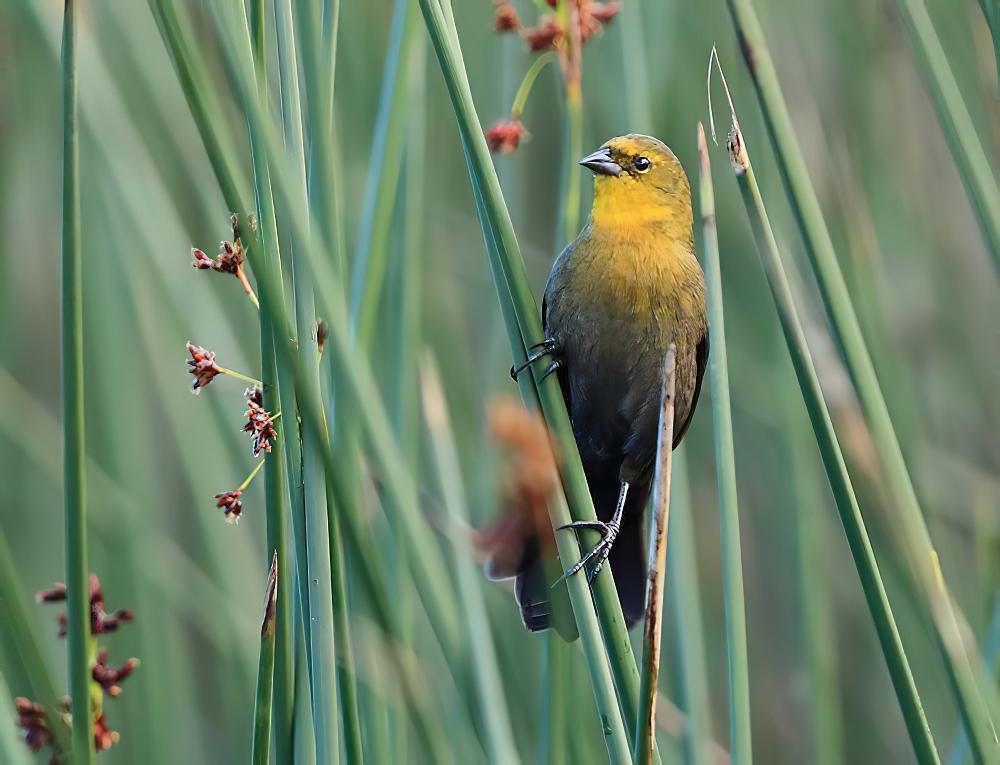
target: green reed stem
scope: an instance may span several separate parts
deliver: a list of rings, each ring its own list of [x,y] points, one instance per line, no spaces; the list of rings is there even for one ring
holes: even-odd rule
[[[996,664],[1000,654],[1000,594],[994,599],[993,612],[983,640],[982,670],[987,683],[996,683]],[[952,748],[947,760],[947,765],[964,765],[971,753],[971,747],[969,737],[965,727],[960,725],[954,737]]]
[[[642,3],[636,0],[622,4],[619,17],[615,22],[620,38],[622,69],[621,85],[624,91],[626,113],[628,117],[630,132],[651,133],[653,129],[653,119],[650,104],[650,92],[645,39],[645,29]]]
[[[392,218],[399,190],[403,153],[407,138],[410,73],[419,22],[415,3],[408,0],[397,0],[393,11],[372,146],[353,261],[351,265],[349,297],[351,320],[358,349],[368,349],[375,341],[377,320],[384,317],[386,278],[389,262],[389,240]],[[344,404],[337,409],[345,414],[337,433],[342,448],[359,467],[362,463],[357,421],[348,414],[350,408],[341,392]],[[354,504],[360,504],[362,488],[359,480],[351,483]],[[414,257],[416,250],[401,254],[403,258]],[[414,378],[412,368],[409,375],[400,374],[401,379]],[[361,741],[361,732],[358,726],[358,747]]]
[[[524,264],[476,113],[457,38],[457,32],[445,19],[450,6],[443,6],[436,0],[420,0],[424,16],[455,111],[466,154],[496,286],[515,361],[524,358],[525,348],[543,339],[539,311],[527,281]],[[612,577],[604,569],[594,583],[598,622],[583,579],[573,577],[567,582],[590,673],[599,713],[608,724],[604,729],[610,757],[616,761],[629,761],[625,723],[633,724],[637,717],[638,673]],[[542,410],[563,459],[562,477],[566,494],[574,511],[571,519],[566,504],[557,501],[549,508],[554,528],[572,520],[593,520],[596,516],[558,382],[550,376],[535,386]],[[574,534],[558,533],[556,541],[562,561],[575,560],[580,550]],[[609,656],[625,718],[620,713],[613,689],[604,681]]]
[[[933,623],[936,640],[958,707],[971,732],[979,756],[989,762],[1000,757],[1000,743],[982,694],[995,692],[977,685],[966,651],[957,611],[941,574],[938,557],[916,494],[883,393],[855,311],[814,189],[811,183],[763,32],[750,0],[726,0],[761,106],[788,198],[797,221],[837,341],[856,390],[884,470],[891,499],[898,510],[896,527],[901,536]],[[1000,265],[1000,196],[964,108],[939,45],[922,3],[906,1],[904,12],[914,25],[913,33],[920,36],[928,64],[942,91],[934,97],[946,99],[953,123],[942,119],[946,129],[950,123],[962,137],[962,158],[955,156],[968,187],[975,180],[974,206],[979,210],[987,239]]]
[[[722,285],[713,188],[709,155],[703,127],[699,121],[697,132],[701,218],[704,234],[704,254],[711,347],[708,372],[712,395],[713,430],[718,484],[729,689],[730,747],[733,762],[740,765],[752,762],[752,750],[746,612],[743,577],[732,419],[730,399]]]
[[[1000,269],[1000,188],[992,172],[990,162],[982,145],[926,6],[923,0],[896,0],[929,95],[978,222],[983,236],[998,269]],[[997,45],[998,12],[994,6],[990,19],[995,49]],[[996,757],[1000,747],[995,747],[991,750]]]
[[[324,21],[314,0],[294,0],[297,43],[304,83],[307,124],[306,145],[308,169],[308,193],[310,207],[332,258],[335,271],[339,274],[343,272],[340,224],[336,198],[337,188],[333,143],[334,125],[333,97],[336,62],[336,40],[329,41],[322,39]],[[322,11],[333,14],[332,24],[338,24],[339,2]],[[332,47],[329,57],[319,55],[327,50],[326,45]]]
[[[331,351],[338,360],[338,374],[344,379],[350,399],[358,412],[369,413],[363,420],[378,469],[389,478],[383,488],[395,509],[394,516],[406,524],[406,538],[414,559],[420,594],[431,615],[431,621],[449,656],[461,655],[454,641],[456,614],[441,589],[447,578],[432,570],[441,563],[431,556],[434,545],[426,543],[428,531],[424,522],[416,522],[419,514],[411,481],[394,448],[387,419],[366,362],[354,356],[346,332],[346,310],[341,297],[326,271],[331,264],[307,248],[303,256],[310,258],[312,267],[322,270],[323,276],[315,281],[330,317]],[[235,25],[229,9],[213,6],[211,10],[222,40],[223,63],[235,89],[248,107],[248,120],[257,127],[281,199],[285,201],[284,210],[293,238],[307,239],[308,221],[305,205],[287,203],[300,197],[289,164],[271,121],[258,102],[244,63],[250,56],[236,53],[232,47],[242,45],[231,31]],[[278,346],[279,368],[290,369],[305,431],[317,440],[326,474],[332,479],[338,498],[346,482],[343,462],[335,458],[327,436],[320,392],[306,378],[317,366],[302,358],[296,349],[288,314],[275,308],[276,331],[283,340]],[[362,576],[362,585],[369,593],[378,623],[391,635],[401,634],[388,593],[374,570],[374,562],[365,553],[360,519],[352,512],[344,512],[345,528]],[[426,711],[425,701],[401,657],[392,651],[389,658],[402,684],[404,699],[411,706],[415,728],[432,761],[447,762],[445,742],[436,722]],[[270,295],[275,306],[280,306],[280,276],[250,248],[247,252],[263,295]],[[322,242],[315,248],[322,253]]]
[[[363,741],[353,642],[351,631],[347,581],[347,564],[342,537],[339,509],[328,483],[327,502],[331,539],[331,579],[333,603],[334,629],[338,661],[337,681],[344,745],[345,761],[351,765],[359,765],[364,762]]]
[[[696,554],[697,550],[685,448],[682,444],[673,455],[670,535],[672,542],[668,563],[667,598],[671,622],[674,626],[677,644],[680,692],[678,698],[687,717],[684,746],[685,760],[689,765],[699,765],[710,762],[712,745],[711,736],[711,720],[702,610]]]
[[[939,762],[938,755],[861,513],[798,315],[776,242],[734,114],[734,127],[730,142],[732,164],[749,218],[755,241],[819,447],[848,542],[917,760],[921,765]]]
[[[583,157],[583,114],[582,91],[579,83],[567,85],[566,96],[566,114],[565,143],[561,189],[561,223],[562,240],[556,246],[561,247],[574,240],[579,232],[580,223],[581,177],[577,161]]]
[[[568,761],[567,742],[567,708],[572,698],[569,692],[571,649],[555,630],[550,630],[545,636],[545,648],[543,678],[542,711],[539,727],[539,734],[537,761],[551,765],[565,765]]]
[[[338,701],[336,697],[336,654],[333,610],[331,549],[334,543],[329,522],[322,452],[330,441],[321,407],[318,430],[307,429],[302,432],[302,454],[309,595],[311,670],[310,680],[317,762],[337,763],[340,753],[340,730]],[[274,5],[280,91],[280,104],[285,152],[292,169],[292,195],[278,195],[278,220],[289,214],[287,208],[307,209],[309,200],[299,84],[297,46],[290,0],[278,0]],[[309,397],[319,397],[320,383],[315,336],[316,318],[312,263],[307,252],[317,239],[308,227],[290,232],[295,312],[295,333],[298,339],[296,353],[306,372],[303,382],[309,389]],[[250,118],[252,132],[260,129],[260,121]],[[273,168],[274,161],[268,155],[269,166]]]
[[[178,77],[181,87],[225,201],[231,212],[240,210],[242,200],[246,198],[246,190],[250,188],[231,149],[231,143],[224,138],[219,128],[227,123],[217,102],[208,95],[209,78],[203,60],[194,54],[194,48],[188,32],[182,25],[174,7],[174,0],[147,0]]]
[[[980,0],[981,9],[989,27],[993,43],[995,60],[996,64],[998,88],[1000,88],[1000,0]]]
[[[323,20],[317,17],[315,3],[299,1],[295,6],[300,56],[303,72],[312,74],[305,77],[308,111],[308,169],[306,181],[308,205],[312,219],[322,231],[327,251],[334,253],[331,262],[342,286],[343,271],[336,197],[339,175],[333,161],[333,125],[332,96],[336,62],[333,58],[325,68],[318,49],[325,43],[321,38]],[[336,500],[328,484],[325,492],[329,546],[334,643],[337,657],[337,688],[345,758],[348,763],[361,763],[363,759],[362,736],[354,660],[348,617],[349,608],[346,578],[346,561]],[[306,303],[314,302],[309,264],[297,261],[296,285],[309,291]],[[325,9],[325,13],[335,15],[330,23],[338,24],[339,2]],[[356,481],[357,492],[355,499],[360,495],[360,482]],[[298,332],[301,339],[303,330],[300,323]],[[336,408],[332,398],[328,406]]]
[[[674,436],[674,420],[676,348],[672,343],[667,351],[664,367],[659,420],[657,458],[653,483],[652,514],[650,524],[647,584],[638,719],[634,734],[634,762],[638,765],[652,765],[655,741],[656,704],[661,653],[662,620],[667,559],[671,487],[671,467]]]
[[[518,120],[523,112],[528,98],[538,76],[547,65],[559,61],[554,50],[536,57],[532,64],[526,72],[515,94],[510,111],[511,116]]]
[[[473,656],[472,666],[479,703],[479,709],[485,732],[486,753],[490,762],[515,764],[519,762],[488,618],[481,590],[481,580],[465,537],[455,537],[448,546],[460,603],[468,624]],[[468,527],[467,504],[461,476],[461,471],[440,379],[433,361],[428,357],[422,366],[421,381],[424,414],[446,512],[453,527],[457,530]]]
[[[330,262],[323,258],[323,244],[314,240],[312,248],[304,248],[303,258],[309,258],[316,277],[313,281],[329,325],[329,351],[335,360],[338,379],[342,381],[348,402],[358,411],[367,415],[361,419],[373,458],[374,468],[382,477],[383,500],[393,509],[388,514],[391,520],[401,523],[414,558],[420,592],[442,644],[452,657],[463,653],[457,638],[459,628],[457,612],[446,588],[449,578],[441,561],[433,554],[436,544],[418,505],[412,476],[405,466],[394,439],[384,405],[376,394],[377,388],[369,363],[355,352],[348,334],[344,300],[329,272]],[[304,239],[308,237],[309,219],[305,205],[287,203],[300,197],[287,156],[281,149],[272,122],[248,89],[247,76],[238,56],[224,44],[225,62],[234,86],[242,94],[249,94],[250,118],[259,126],[280,199],[285,202],[282,210],[292,236]],[[333,460],[328,439],[324,438],[321,445],[328,473],[333,475],[335,482],[344,477],[343,460]],[[317,429],[318,425],[307,420],[306,411],[323,412],[320,400],[300,393],[302,422],[309,428]],[[222,10],[215,17],[227,42],[229,24]],[[255,272],[261,271],[260,279],[268,289],[273,289],[273,275],[255,266]],[[297,359],[292,369],[296,377],[304,370]],[[354,524],[359,522],[352,512],[344,515]]]
[[[268,765],[272,722],[272,694],[275,671],[275,657],[277,626],[276,621],[279,576],[278,569],[278,554],[276,550],[273,554],[265,589],[264,613],[261,628],[261,642],[258,666],[251,759],[253,765]]]
[[[69,757],[72,744],[70,730],[63,721],[63,710],[50,669],[46,661],[42,644],[32,624],[31,618],[22,598],[22,584],[11,554],[6,535],[0,532],[0,620],[3,624],[6,638],[15,650],[31,686],[33,698],[45,708],[56,755],[62,760]]]
[[[810,435],[800,417],[794,397],[794,387],[790,379],[781,397],[788,401],[788,415],[782,422],[785,434],[790,506],[795,509],[792,520],[804,649],[809,678],[811,704],[809,710],[812,722],[812,761],[817,765],[837,765],[844,762],[842,713],[837,674],[837,650],[831,588],[827,579],[828,544],[825,538],[827,527],[819,512],[821,503],[814,489],[820,485],[809,441]]]
[[[380,94],[378,113],[376,120],[351,275],[350,302],[350,316],[360,348],[369,348],[379,311],[389,256],[388,240],[399,184],[407,120],[408,96],[408,68],[412,63],[411,51],[420,28],[418,10],[415,0],[396,0],[394,8]]]
[[[257,687],[259,705],[262,686],[261,670],[265,670],[265,649],[271,653],[269,670],[273,676],[268,687],[274,696],[268,699],[268,717],[273,723],[275,762],[280,765],[292,762],[294,751],[294,672],[292,664],[293,639],[292,634],[291,589],[288,575],[277,577],[277,560],[288,561],[285,525],[286,465],[281,455],[276,454],[265,459],[265,494],[267,553],[272,556],[272,567],[275,578],[275,617],[270,649],[265,647],[268,640],[262,641]],[[277,263],[280,258],[273,200],[266,163],[254,162],[254,189],[262,256]],[[260,339],[263,406],[269,411],[282,411],[275,351],[275,338],[270,306],[264,303],[260,311]],[[261,99],[268,102],[268,94],[265,51],[266,30],[264,2],[256,0],[250,5],[250,28],[257,86]],[[274,418],[278,442],[284,449],[285,425]],[[264,749],[262,763],[267,761],[267,749]]]
[[[64,444],[64,483],[68,674],[73,715],[72,736],[73,761],[79,765],[93,762],[94,750],[93,720],[91,713],[91,665],[95,649],[90,632],[90,594],[87,555],[86,462],[84,410],[84,342],[79,163],[78,98],[76,51],[76,1],[65,0],[62,52],[63,137],[62,174],[62,381]]]

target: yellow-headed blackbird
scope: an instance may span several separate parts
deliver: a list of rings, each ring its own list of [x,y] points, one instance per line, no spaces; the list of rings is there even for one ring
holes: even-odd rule
[[[628,626],[643,618],[646,574],[643,520],[654,470],[664,357],[670,343],[676,345],[675,448],[684,435],[697,402],[708,355],[708,342],[704,277],[694,251],[690,185],[681,164],[671,150],[656,138],[634,134],[615,138],[579,162],[595,174],[593,209],[580,235],[557,257],[548,279],[542,310],[546,341],[531,352],[528,364],[545,357],[551,360],[547,371],[557,371],[600,523],[571,525],[595,528],[602,532],[603,541],[567,572],[570,576],[589,564],[591,577],[609,559]],[[544,566],[541,540],[529,539],[517,573],[516,594],[525,626],[534,631],[554,626],[568,638],[576,634],[572,624],[553,623],[551,600],[566,597]]]

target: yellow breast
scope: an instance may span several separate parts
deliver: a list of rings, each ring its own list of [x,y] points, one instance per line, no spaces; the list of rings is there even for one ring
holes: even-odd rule
[[[690,316],[704,316],[704,284],[701,270],[693,252],[693,245],[689,237],[675,238],[663,226],[638,227],[631,225],[598,226],[596,220],[578,241],[571,257],[568,279],[569,291],[610,317],[631,318],[637,321],[675,320]]]

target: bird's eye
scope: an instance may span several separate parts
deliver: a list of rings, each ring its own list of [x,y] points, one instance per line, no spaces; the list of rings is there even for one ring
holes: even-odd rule
[[[636,171],[640,173],[644,173],[648,171],[651,166],[651,162],[646,157],[640,156],[634,160],[633,165]]]

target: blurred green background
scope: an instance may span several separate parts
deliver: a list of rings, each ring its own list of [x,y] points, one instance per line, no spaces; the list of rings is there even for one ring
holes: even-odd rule
[[[143,663],[107,712],[122,742],[99,758],[106,763],[236,763],[249,753],[264,552],[263,485],[250,489],[239,527],[224,524],[211,495],[237,486],[252,464],[242,435],[242,385],[223,379],[195,398],[182,362],[187,339],[216,351],[224,367],[259,370],[256,316],[233,281],[192,271],[189,247],[210,251],[227,235],[228,213],[146,3],[83,3],[80,54],[90,566],[101,577],[109,607],[134,609],[137,621],[105,639],[116,661],[137,655]],[[795,123],[948,580],[980,643],[992,616],[1000,577],[1000,310],[997,277],[917,71],[893,2],[760,0],[757,5]],[[908,762],[912,755],[753,247],[724,150],[714,152],[746,583],[754,753],[760,763]],[[60,3],[5,0],[0,6],[0,527],[13,552],[25,597],[63,577],[59,373]],[[426,72],[424,145],[420,147],[425,173],[419,201],[423,232],[419,250],[403,252],[399,235],[389,237],[393,263],[412,258],[420,279],[421,339],[440,359],[474,524],[491,520],[504,467],[484,425],[491,397],[516,394],[506,372],[510,362],[452,111],[434,57],[424,55],[422,28],[412,69]],[[623,0],[638,5],[584,48],[584,146],[588,152],[615,134],[648,129],[672,147],[695,181],[695,122],[707,120],[705,64],[717,43],[780,243],[792,262],[805,263],[723,1]],[[795,288],[809,322],[810,340],[938,745],[947,754],[958,720],[928,631],[914,613],[872,447],[804,267]],[[559,247],[557,226],[563,107],[556,69],[548,67],[536,84],[523,118],[531,137],[514,155],[495,158],[537,295]],[[342,7],[336,114],[347,252],[357,233],[392,7],[384,0]],[[718,521],[709,407],[704,400],[684,446],[713,738],[727,746],[727,705]],[[1000,168],[1000,107],[990,32],[973,0],[929,0],[928,5],[995,171]],[[536,761],[542,726],[540,689],[545,638],[523,630],[510,592],[481,579],[519,754]],[[465,0],[455,8],[473,91],[484,125],[504,116],[531,57],[519,39],[493,34],[489,0]],[[571,649],[577,691],[566,699],[574,762],[600,762],[604,752],[578,646]],[[693,659],[679,650],[679,630],[694,614],[676,606],[681,586],[671,546],[661,690],[685,710],[680,678]],[[431,707],[447,717],[462,701],[428,636],[413,639]],[[55,606],[29,606],[62,689],[65,645],[56,635]],[[29,693],[24,672],[7,652],[1,666],[6,698]],[[366,666],[377,665],[378,646],[359,617],[360,678],[368,699]],[[421,428],[416,462],[421,486],[437,491]],[[0,756],[22,757],[12,721],[0,721]],[[644,50],[646,86],[623,69],[623,50]],[[630,125],[628,98],[648,101],[652,125]],[[241,111],[225,102],[232,136],[246,132]],[[668,753],[679,747],[676,723],[660,740]],[[410,593],[402,592],[398,606],[425,618]],[[198,29],[209,60],[214,60],[208,29]],[[530,20],[535,8],[525,1],[517,9]]]

